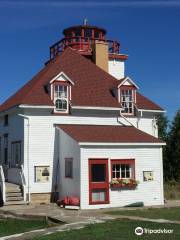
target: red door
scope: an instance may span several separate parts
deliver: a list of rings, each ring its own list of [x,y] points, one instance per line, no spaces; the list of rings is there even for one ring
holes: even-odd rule
[[[108,166],[108,159],[89,159],[89,204],[105,204],[109,203],[109,185]]]

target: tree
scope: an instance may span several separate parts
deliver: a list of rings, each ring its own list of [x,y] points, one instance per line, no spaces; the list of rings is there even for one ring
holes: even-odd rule
[[[178,110],[173,121],[170,129],[169,138],[169,143],[168,158],[172,168],[171,170],[171,174],[170,178],[176,180],[176,181],[180,181],[180,110]]]
[[[170,168],[172,172],[171,162],[169,160],[169,148],[168,127],[168,121],[167,117],[163,114],[162,114],[158,116],[157,120],[158,130],[158,134],[159,138],[165,142],[166,142],[166,146],[163,146],[163,164],[164,178],[166,181],[170,179],[171,179],[171,175]]]

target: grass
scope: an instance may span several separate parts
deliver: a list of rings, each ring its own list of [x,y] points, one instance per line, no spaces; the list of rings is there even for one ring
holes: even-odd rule
[[[144,217],[145,218],[160,219],[175,220],[180,221],[180,207],[174,207],[172,208],[153,208],[145,209],[127,210],[120,210],[105,212],[108,214],[117,215],[134,216]]]
[[[9,235],[23,232],[48,227],[48,223],[44,220],[30,220],[12,219],[0,219],[0,237]]]
[[[164,187],[165,199],[170,200],[180,200],[180,182],[172,181],[168,181],[170,182],[165,182]]]
[[[162,240],[166,239],[171,240],[179,240],[180,238],[180,229],[179,225],[175,224],[162,224],[148,222],[136,221],[132,221],[124,219],[122,220],[115,220],[104,223],[94,224],[95,225],[90,225],[82,229],[76,230],[72,230],[64,232],[51,234],[51,235],[35,238],[32,240],[61,240],[59,239],[66,240],[111,240],[140,240],[138,239],[145,240],[154,240],[154,239],[158,240]],[[134,231],[136,227],[139,227],[153,229],[160,229],[158,228],[165,229],[173,229],[174,232],[171,234],[146,234],[139,236],[135,235]]]

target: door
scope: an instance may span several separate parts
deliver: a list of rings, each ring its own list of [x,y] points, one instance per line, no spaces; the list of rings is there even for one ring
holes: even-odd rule
[[[89,204],[105,204],[109,203],[109,186],[108,167],[108,159],[89,159]]]

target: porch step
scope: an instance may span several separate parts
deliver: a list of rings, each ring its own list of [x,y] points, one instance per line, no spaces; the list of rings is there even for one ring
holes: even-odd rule
[[[27,203],[23,201],[24,199],[23,200],[23,195],[22,191],[21,186],[13,183],[6,182],[5,184],[6,188],[6,200],[5,204],[6,206],[9,205],[14,205],[25,204]]]
[[[6,190],[6,192],[21,192],[21,187],[19,185],[11,183],[6,182],[5,184]]]
[[[7,192],[6,194],[6,198],[11,197],[21,197],[22,195],[21,191],[19,192]]]
[[[9,202],[6,202],[5,201],[4,206],[15,205],[27,205],[28,203],[29,202],[21,201],[7,201]]]
[[[22,201],[23,199],[22,195],[17,197],[12,197],[10,196],[11,197],[6,197],[6,201]]]

